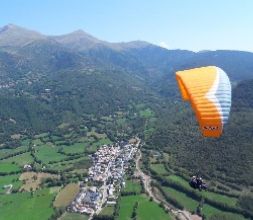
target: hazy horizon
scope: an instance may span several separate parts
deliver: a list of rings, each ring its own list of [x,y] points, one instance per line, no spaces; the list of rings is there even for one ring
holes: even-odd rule
[[[4,1],[0,9],[1,16],[0,27],[11,23],[28,29],[35,30],[46,35],[63,35],[81,29],[87,33],[99,39],[111,42],[124,42],[140,40],[145,41],[170,49],[182,49],[195,51],[212,50],[228,50],[253,51],[253,44],[250,42],[253,37],[253,31],[251,27],[253,22],[253,14],[250,12],[253,7],[253,1],[247,0],[242,2],[225,0],[221,2],[217,0],[210,2],[204,2],[199,0],[185,1],[181,0],[177,1],[151,1],[147,2],[142,0],[136,1],[120,1],[110,0],[106,2],[100,2],[96,0],[91,2],[78,0],[74,2],[63,0],[36,2],[29,0],[22,2],[18,0],[11,0],[9,1]]]

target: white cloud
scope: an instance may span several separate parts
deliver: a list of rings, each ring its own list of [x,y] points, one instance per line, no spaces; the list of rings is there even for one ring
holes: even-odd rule
[[[169,47],[167,43],[163,41],[159,43],[159,46],[166,49],[169,49]]]

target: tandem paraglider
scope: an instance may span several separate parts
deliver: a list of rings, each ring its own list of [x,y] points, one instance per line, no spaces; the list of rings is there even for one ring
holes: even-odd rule
[[[225,123],[227,123],[229,116],[231,104],[231,84],[229,79],[226,73],[221,69],[215,66],[207,66],[209,67],[204,67],[187,70],[183,71],[179,71],[176,73],[176,77],[182,96],[183,100],[190,102],[192,107],[194,111],[202,133],[206,137],[220,137],[223,132],[223,127]]]
[[[192,176],[191,180],[190,178],[189,184],[192,188],[201,190],[206,190],[207,188],[207,184],[203,181],[202,177],[201,177],[198,175],[194,176]]]

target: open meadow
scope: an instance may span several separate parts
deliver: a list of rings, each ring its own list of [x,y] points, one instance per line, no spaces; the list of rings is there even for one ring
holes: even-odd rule
[[[0,195],[0,220],[16,220],[18,219],[23,220],[43,220],[47,219],[52,215],[54,211],[51,204],[55,196],[54,192],[50,194],[50,189],[43,189],[37,191],[32,194],[29,192],[18,193],[6,195]]]
[[[138,195],[128,196],[122,196],[121,199],[120,204],[119,219],[124,220],[130,220],[131,218],[135,202],[136,203],[138,203],[137,212],[137,219],[144,220],[148,219],[151,220],[170,220],[171,218],[159,205],[151,201],[149,201],[149,199],[146,195],[142,194]]]

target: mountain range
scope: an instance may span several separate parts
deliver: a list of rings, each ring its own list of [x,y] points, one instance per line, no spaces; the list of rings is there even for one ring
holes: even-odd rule
[[[253,58],[253,53],[240,51],[228,51],[224,50],[195,52],[184,50],[168,50],[144,41],[135,41],[123,43],[111,43],[97,39],[81,30],[78,30],[71,33],[59,36],[47,36],[35,31],[29,30],[12,24],[8,24],[0,29],[0,43],[1,53],[6,53],[10,62],[18,58],[22,57],[23,62],[15,65],[29,65],[28,62],[36,62],[40,59],[40,68],[43,68],[43,65],[49,65],[52,69],[61,67],[66,68],[70,68],[74,65],[87,66],[101,66],[109,68],[117,68],[127,70],[147,79],[153,78],[157,80],[157,77],[173,75],[176,70],[208,65],[217,65],[225,70],[233,80],[240,80],[252,78]],[[4,62],[1,58],[0,63]]]

